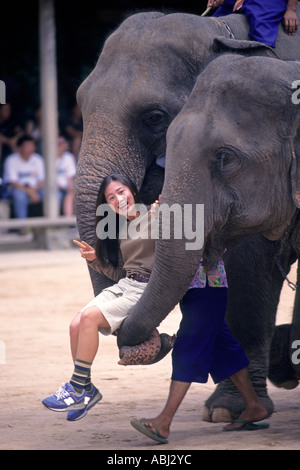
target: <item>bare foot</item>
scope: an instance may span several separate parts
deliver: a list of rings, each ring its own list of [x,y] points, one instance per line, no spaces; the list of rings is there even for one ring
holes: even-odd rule
[[[159,419],[160,418],[155,418],[153,419],[147,419],[139,420],[141,423],[149,429],[155,434],[157,434],[157,430],[158,430],[161,436],[166,439],[168,438],[170,432],[168,427],[163,424]]]
[[[245,421],[252,423],[263,420],[264,419],[268,416],[267,410],[261,405],[255,405],[255,406],[245,409],[241,414],[238,419],[229,424],[224,427],[224,430],[230,431],[242,428],[246,424],[238,420]]]

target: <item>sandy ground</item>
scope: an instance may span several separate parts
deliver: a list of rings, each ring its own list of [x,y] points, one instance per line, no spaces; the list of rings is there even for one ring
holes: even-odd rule
[[[61,382],[69,380],[73,368],[69,351],[68,327],[73,315],[93,296],[87,268],[76,249],[60,251],[33,251],[17,253],[0,253],[0,289],[1,305],[0,328],[0,345],[5,346],[5,352],[0,350],[0,387],[1,406],[0,417],[0,450],[84,450],[129,451],[129,455],[146,450],[162,453],[168,450],[180,455],[180,450],[291,450],[300,449],[300,422],[299,387],[290,391],[280,390],[269,384],[269,392],[277,409],[269,420],[270,428],[264,431],[231,433],[221,432],[222,424],[213,424],[201,421],[203,403],[215,388],[212,382],[204,385],[194,383],[175,417],[168,445],[158,445],[132,428],[129,423],[130,417],[154,417],[161,408],[168,393],[171,364],[170,355],[156,365],[123,367],[118,365],[118,353],[115,337],[101,337],[99,351],[93,367],[93,380],[103,394],[103,400],[90,411],[86,418],[74,423],[66,422],[66,413],[53,413],[42,406],[41,400],[57,390]],[[293,293],[285,283],[281,299],[278,323],[290,322]],[[160,330],[170,333],[176,332],[180,319],[179,309],[175,309],[161,325]],[[290,279],[296,277],[293,269]]]

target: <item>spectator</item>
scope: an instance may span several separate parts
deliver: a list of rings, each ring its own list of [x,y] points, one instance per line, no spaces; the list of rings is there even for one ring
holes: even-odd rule
[[[16,142],[23,132],[22,128],[13,117],[12,107],[10,103],[0,105],[0,160],[3,159],[12,152],[16,151]]]
[[[35,152],[35,144],[33,138],[27,135],[22,135],[17,142],[17,151],[8,156],[4,164],[4,183],[6,186],[8,196],[12,198],[13,204],[14,214],[16,218],[26,218],[28,215],[28,205],[31,203],[38,203],[43,201],[43,191],[45,176],[45,171],[44,162],[41,156]]]
[[[71,151],[77,160],[78,158],[81,144],[83,128],[82,117],[81,112],[79,107],[76,102],[71,110],[70,115],[66,120],[63,126],[63,131],[71,142]]]
[[[33,116],[28,119],[25,124],[25,133],[33,138],[35,142],[37,152],[41,154],[42,154],[42,150],[41,131],[41,107],[37,108]]]
[[[68,143],[64,137],[60,136],[58,139],[57,154],[57,181],[59,197],[59,207],[61,208],[63,215],[68,216],[72,216],[74,213],[74,179],[76,171],[76,163],[74,155],[68,151]]]

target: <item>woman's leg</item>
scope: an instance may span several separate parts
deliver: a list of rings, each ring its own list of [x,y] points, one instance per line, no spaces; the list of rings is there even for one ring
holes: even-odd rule
[[[60,388],[55,394],[43,400],[42,403],[48,408],[54,411],[71,411],[68,415],[67,419],[73,421],[85,416],[86,412],[90,407],[95,405],[102,397],[99,391],[91,383],[91,368],[93,360],[98,350],[99,338],[98,328],[110,328],[109,324],[98,307],[92,305],[87,307],[81,312],[75,316],[70,326],[70,333],[71,351],[74,364],[74,370],[70,381],[64,384]],[[75,416],[71,415],[74,411]]]
[[[170,427],[175,414],[184,398],[191,384],[190,383],[177,381],[172,380],[170,386],[169,394],[165,405],[161,413],[157,417],[145,420],[146,419],[141,420],[140,422],[155,434],[157,435],[157,428],[162,438],[168,438],[170,431]]]
[[[106,328],[110,326],[101,312],[98,307],[94,306],[88,308],[82,312],[79,312],[72,321],[69,328],[71,352],[73,363],[79,357],[83,360],[91,362],[94,358],[98,349],[99,337],[98,328],[101,327]],[[84,357],[79,356],[80,354]]]
[[[71,353],[73,361],[73,363],[75,362],[77,349],[78,344],[79,330],[81,312],[80,312],[76,314],[71,323],[69,328],[70,344]]]
[[[99,335],[98,328],[109,328],[110,326],[100,310],[97,306],[93,306],[87,308],[81,312],[79,327],[78,332],[78,337],[77,346],[75,354],[78,359],[89,362],[93,362],[95,356],[97,352],[99,343]]]

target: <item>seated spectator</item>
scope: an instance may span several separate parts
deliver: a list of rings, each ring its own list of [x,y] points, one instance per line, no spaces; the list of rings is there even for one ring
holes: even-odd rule
[[[208,0],[207,7],[213,7],[217,9],[213,16],[224,16],[234,12],[239,12],[245,14],[250,26],[249,35],[251,39],[262,43],[272,47],[275,47],[279,24],[282,20],[286,33],[293,36],[298,27],[298,20],[296,10],[298,0],[238,0]]]
[[[42,154],[42,150],[41,131],[41,109],[40,107],[35,110],[34,116],[32,116],[28,119],[27,120],[24,127],[25,127],[25,133],[33,138],[35,142],[36,147],[36,151],[41,154]]]
[[[74,213],[74,179],[76,171],[76,163],[74,155],[68,151],[68,144],[65,138],[60,136],[58,139],[57,160],[57,183],[59,194],[59,206],[61,209],[63,215],[68,216],[72,216]]]
[[[28,205],[31,203],[38,203],[43,201],[43,192],[45,176],[45,171],[44,162],[41,156],[35,152],[35,144],[33,138],[24,134],[17,140],[17,151],[8,156],[4,164],[4,182],[8,197],[12,198],[13,203],[14,215],[17,218],[26,218],[28,215]]]
[[[69,115],[66,119],[62,126],[63,133],[70,139],[71,145],[71,151],[77,160],[78,160],[81,143],[82,138],[83,126],[81,111],[79,107],[76,103],[72,108]]]
[[[21,126],[17,122],[13,115],[12,108],[11,104],[7,102],[8,103],[0,105],[0,160],[5,158],[8,155],[16,150],[16,141],[24,132]]]

